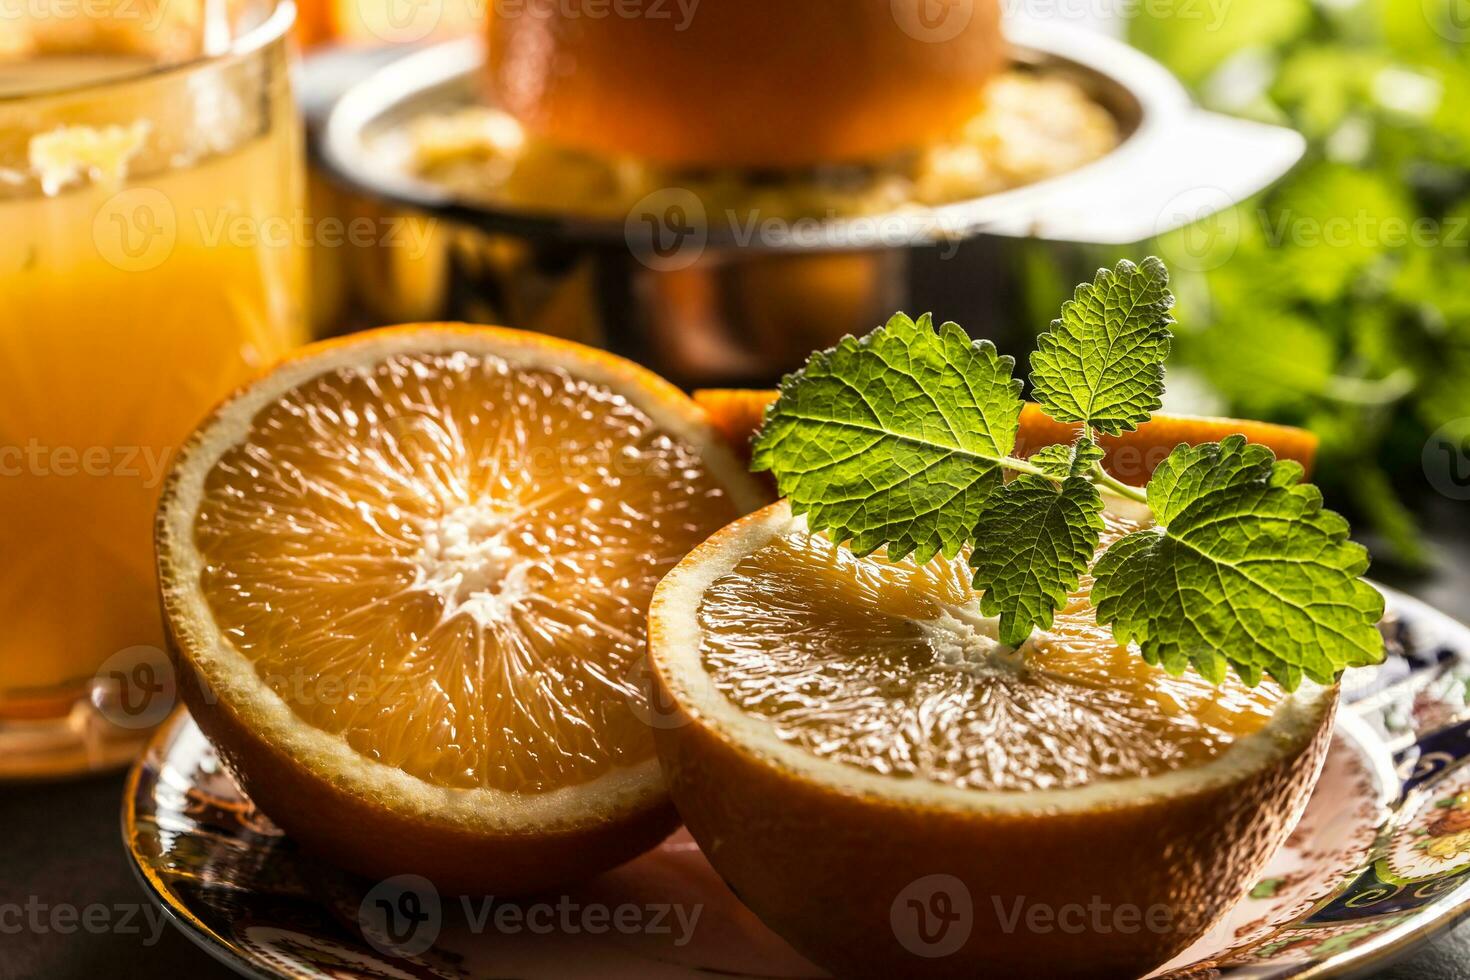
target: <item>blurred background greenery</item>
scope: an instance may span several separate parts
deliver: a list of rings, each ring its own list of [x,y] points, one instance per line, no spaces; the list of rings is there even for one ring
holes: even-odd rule
[[[1442,440],[1446,467],[1464,467],[1470,431],[1470,0],[1147,0],[1128,19],[1129,40],[1177,72],[1206,108],[1295,127],[1310,141],[1306,159],[1271,192],[1154,243],[1173,271],[1179,301],[1176,358],[1189,373],[1176,379],[1173,408],[1262,418],[1310,427],[1323,439],[1318,478],[1334,504],[1348,511],[1373,548],[1376,560],[1414,569],[1431,563],[1420,507],[1445,479],[1470,482],[1468,473],[1428,471]]]

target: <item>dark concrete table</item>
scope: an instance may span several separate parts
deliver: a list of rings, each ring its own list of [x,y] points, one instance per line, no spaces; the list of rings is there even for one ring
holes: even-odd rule
[[[68,783],[0,786],[0,978],[119,978],[187,977],[209,980],[234,976],[164,921],[135,880],[121,841],[119,821],[123,776],[115,775]],[[1445,558],[1442,573],[1425,580],[1402,579],[1379,570],[1375,574],[1470,622],[1470,520],[1446,501],[1442,513],[1432,514],[1429,523]],[[1467,980],[1470,976],[1470,923],[1377,974],[1385,980]],[[76,907],[79,918],[72,932],[22,930],[11,933],[16,917],[3,911],[13,905],[24,911],[26,904]],[[92,904],[107,909],[93,912],[90,927],[79,916]]]

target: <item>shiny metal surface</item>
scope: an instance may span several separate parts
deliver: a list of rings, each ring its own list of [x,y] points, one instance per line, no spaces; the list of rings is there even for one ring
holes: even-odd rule
[[[323,113],[314,134],[314,152],[324,175],[321,208],[387,225],[409,222],[417,250],[386,245],[334,251],[325,317],[338,329],[431,318],[503,323],[576,339],[632,356],[685,386],[768,384],[844,334],[866,331],[898,308],[956,320],[978,336],[1019,341],[1044,324],[1060,288],[1090,276],[1109,248],[1134,244],[1221,210],[1268,186],[1297,162],[1305,142],[1289,130],[1224,117],[1195,108],[1179,82],[1156,62],[1115,40],[1084,31],[1011,23],[1008,28],[1016,61],[1075,79],[1114,116],[1124,139],[1113,153],[1080,169],[1021,188],[936,208],[786,225],[752,235],[745,216],[704,214],[698,198],[675,187],[649,196],[621,222],[466,204],[434,186],[382,167],[365,148],[374,135],[430,108],[448,108],[474,100],[482,52],[473,38],[434,46],[369,73]]]

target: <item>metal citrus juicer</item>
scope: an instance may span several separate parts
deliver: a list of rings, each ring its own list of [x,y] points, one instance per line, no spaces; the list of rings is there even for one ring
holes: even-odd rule
[[[1103,109],[1118,133],[1115,147],[1086,165],[1018,187],[922,206],[911,204],[857,214],[830,213],[770,223],[754,208],[714,206],[678,180],[660,184],[619,213],[541,201],[535,206],[473,194],[426,179],[405,162],[403,133],[420,119],[498,103],[485,81],[486,46],[479,37],[442,42],[402,57],[334,51],[308,59],[305,90],[341,94],[309,107],[314,158],[333,209],[388,231],[371,244],[330,251],[322,317],[336,328],[443,319],[505,324],[567,337],[630,356],[686,387],[768,385],[844,334],[866,332],[898,309],[956,320],[975,335],[1027,343],[1063,296],[1041,294],[1087,278],[1118,246],[1134,246],[1203,218],[1222,215],[1211,229],[1217,239],[1231,234],[1230,208],[1276,181],[1302,156],[1305,141],[1291,130],[1201,111],[1170,71],[1120,41],[1082,29],[1012,20],[1004,24],[1005,47],[1011,68],[1030,77],[1065,80]],[[1176,268],[1210,256],[1168,256]]]

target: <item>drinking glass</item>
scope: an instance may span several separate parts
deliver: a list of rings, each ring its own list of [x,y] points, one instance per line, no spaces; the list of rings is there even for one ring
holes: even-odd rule
[[[300,127],[292,95],[287,37],[295,15],[291,0],[88,0],[16,0],[0,18],[0,392],[0,777],[58,776],[123,763],[175,702],[156,595],[152,540],[154,506],[174,453],[214,402],[305,337],[304,171]]]

